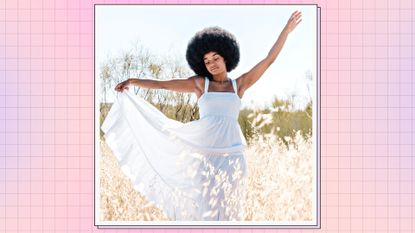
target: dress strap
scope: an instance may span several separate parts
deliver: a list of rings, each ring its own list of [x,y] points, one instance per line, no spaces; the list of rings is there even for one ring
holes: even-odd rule
[[[232,80],[232,84],[234,91],[234,92],[236,95],[238,91],[236,81],[235,79]]]
[[[204,86],[205,84],[204,91],[206,94],[208,92],[209,80],[206,76],[205,78],[205,82]]]

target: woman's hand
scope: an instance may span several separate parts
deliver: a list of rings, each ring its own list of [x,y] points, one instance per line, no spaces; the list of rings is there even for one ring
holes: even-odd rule
[[[284,29],[285,30],[289,33],[292,32],[301,21],[301,13],[300,11],[297,11],[293,12],[288,21]]]
[[[128,91],[129,87],[128,87],[130,84],[130,79],[126,79],[128,80],[122,82],[116,85],[118,86],[115,87],[115,91],[119,92],[123,92],[126,88]]]

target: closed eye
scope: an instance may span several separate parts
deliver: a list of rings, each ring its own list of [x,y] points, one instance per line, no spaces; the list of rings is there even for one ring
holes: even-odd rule
[[[212,59],[216,62],[221,58],[218,56],[216,56]],[[212,63],[211,61],[206,59],[205,64],[206,65],[208,65]]]

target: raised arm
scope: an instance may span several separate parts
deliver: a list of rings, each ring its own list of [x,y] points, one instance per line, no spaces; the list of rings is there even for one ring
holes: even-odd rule
[[[115,88],[116,91],[121,92],[126,89],[130,86],[137,86],[145,88],[154,89],[163,89],[180,92],[186,92],[195,93],[198,97],[202,94],[203,90],[200,85],[203,78],[196,76],[192,76],[191,78],[185,79],[158,80],[146,79],[140,79],[132,78],[122,82],[118,84]]]
[[[238,90],[238,94],[241,98],[245,91],[252,86],[255,82],[259,80],[259,79],[268,68],[275,60],[283,47],[289,33],[293,31],[297,25],[301,22],[301,12],[295,11],[291,16],[288,21],[286,25],[280,34],[277,40],[271,49],[266,57],[257,64],[249,71],[240,76],[237,80]]]

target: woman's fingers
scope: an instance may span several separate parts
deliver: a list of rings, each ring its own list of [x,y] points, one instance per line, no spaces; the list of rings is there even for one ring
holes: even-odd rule
[[[297,22],[301,17],[301,12],[297,12],[294,16],[293,14],[292,20],[293,19],[292,21]]]
[[[118,84],[115,88],[116,91],[119,91],[120,89],[120,84]]]
[[[116,91],[121,92],[122,92],[125,87],[123,83],[119,83],[115,88]]]
[[[302,16],[300,11],[296,11],[294,12],[293,12],[287,24],[287,26],[290,32],[295,29],[296,26],[302,21],[301,16]]]
[[[300,16],[301,14],[301,12],[299,11],[295,11],[295,13],[294,11],[290,17],[290,21],[291,21]]]
[[[295,25],[295,28],[302,20],[301,18]]]
[[[290,20],[291,21],[297,21],[301,16],[301,12],[300,11],[296,11],[291,15]]]
[[[116,85],[114,89],[119,92],[123,92],[124,90],[128,90],[128,82],[126,81],[120,83],[118,83],[117,86]]]
[[[128,83],[129,82],[126,81],[122,82],[116,85],[115,90],[119,92],[123,92],[126,88],[128,91]]]

